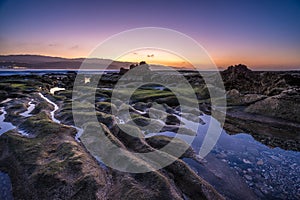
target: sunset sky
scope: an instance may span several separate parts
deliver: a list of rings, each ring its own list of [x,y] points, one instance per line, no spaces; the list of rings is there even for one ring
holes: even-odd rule
[[[6,1],[0,0],[0,54],[38,54],[71,58],[78,57],[87,57],[92,50],[101,42],[113,35],[129,29],[141,27],[160,27],[172,29],[183,33],[191,37],[204,47],[218,67],[226,67],[234,64],[243,63],[254,69],[300,69],[300,1],[279,0],[271,1],[203,1],[165,1],[159,0],[145,1],[139,0],[113,1],[80,1],[72,0],[68,1],[50,0],[10,0]],[[177,60],[168,54],[158,51],[145,50],[123,58],[133,62],[136,54],[136,62],[143,58],[150,63],[179,64],[183,61]],[[126,45],[125,42],[119,45]]]

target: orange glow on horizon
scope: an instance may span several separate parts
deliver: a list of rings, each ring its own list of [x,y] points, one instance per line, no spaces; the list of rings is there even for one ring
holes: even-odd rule
[[[229,66],[241,63],[246,65],[250,68],[254,70],[266,69],[275,70],[293,69],[298,70],[300,69],[300,58],[295,60],[295,55],[287,52],[284,55],[280,54],[261,54],[258,52],[249,52],[247,57],[240,55],[232,55],[226,52],[227,54],[221,51],[209,51],[211,57],[216,66],[224,69]],[[103,59],[110,59],[119,61],[130,62],[137,63],[135,62],[145,61],[150,64],[156,65],[160,65],[171,66],[181,68],[194,68],[189,62],[182,58],[172,53],[161,50],[155,49],[144,49],[130,52],[116,59],[109,57],[103,57]],[[79,48],[78,49],[66,50],[62,48],[31,48],[31,50],[21,47],[17,50],[11,50],[1,51],[2,55],[30,54],[35,55],[41,55],[57,57],[72,58],[83,58],[88,57],[89,52],[88,48],[83,49]],[[197,63],[197,61],[193,61]]]
[[[172,53],[163,50],[155,49],[143,49],[139,50],[136,50],[128,53],[116,59],[117,61],[134,62],[141,61],[145,61],[149,64],[158,65],[170,66],[174,67],[187,68],[193,68],[193,67],[189,62],[178,56]]]

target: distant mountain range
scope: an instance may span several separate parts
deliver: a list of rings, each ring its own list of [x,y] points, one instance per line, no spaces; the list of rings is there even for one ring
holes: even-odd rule
[[[79,69],[84,60],[89,69],[119,69],[122,67],[126,68],[133,63],[127,62],[114,61],[109,59],[89,58],[88,59],[82,58],[73,58],[71,59],[59,57],[55,57],[39,55],[0,55],[0,69],[16,69],[20,68],[31,69]]]

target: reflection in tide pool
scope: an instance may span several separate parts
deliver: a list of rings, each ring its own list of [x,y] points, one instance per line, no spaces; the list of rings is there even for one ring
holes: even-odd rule
[[[12,130],[16,128],[13,124],[12,126],[12,123],[7,122],[3,121],[5,120],[5,116],[7,113],[4,108],[5,107],[1,107],[0,109],[0,113],[3,113],[0,116],[0,135],[1,135],[6,132],[10,130]]]
[[[5,116],[7,113],[4,107],[1,107],[0,110],[1,115],[0,116],[0,136],[4,133],[11,130],[16,129],[17,127],[13,125],[13,124],[9,122],[5,122]],[[25,117],[32,116],[29,113],[34,109],[35,105],[33,104],[29,106],[28,110],[23,113],[19,114]],[[18,131],[19,133],[24,136],[30,136],[25,132],[27,131],[19,130]],[[7,101],[8,100],[4,101],[1,103],[9,102]]]
[[[33,104],[33,98],[29,103],[28,102],[29,106],[25,112],[19,114],[24,117],[29,117],[33,115],[29,114],[34,110],[35,106],[34,102]]]
[[[300,152],[289,151],[278,148],[270,148],[255,140],[251,135],[243,133],[234,135],[228,135],[224,129],[218,141],[218,142],[210,153],[205,159],[206,162],[215,162],[217,160],[222,162],[241,177],[254,192],[258,198],[277,199],[300,199]],[[200,116],[205,123],[206,124],[198,126],[197,134],[191,145],[197,154],[199,151],[211,120],[217,120],[207,115]],[[171,137],[177,137],[189,143],[192,138],[191,136],[176,134],[172,132],[151,133],[145,137],[150,137],[156,135],[165,135]],[[181,118],[187,128],[194,130],[197,126],[197,123]],[[196,164],[193,162],[187,162],[200,175],[201,175],[200,168],[201,168],[200,163]],[[209,159],[213,157],[215,159]]]
[[[255,140],[251,135],[245,134],[238,134],[233,136],[229,135],[224,132],[216,146],[211,153],[226,163],[240,175],[245,179],[250,188],[253,188],[260,197],[264,197],[266,196],[271,199],[275,198],[286,199],[294,199],[297,195],[300,199],[300,152],[289,151],[278,148],[270,148]]]
[[[77,132],[75,136],[76,141],[79,142],[80,142],[80,138],[84,131],[83,129],[72,125],[70,126],[74,128],[78,131]]]
[[[50,104],[54,106],[54,111],[53,109],[50,113],[52,121],[56,122],[54,123],[58,123],[60,124],[61,122],[55,118],[55,112],[59,109],[58,105],[51,101],[42,94],[40,93],[38,93],[40,97]]]
[[[50,93],[54,95],[55,93],[55,92],[59,91],[63,91],[66,89],[64,88],[55,87],[50,89]]]
[[[0,171],[0,199],[3,200],[13,200],[12,191],[12,187],[10,177],[5,173]]]

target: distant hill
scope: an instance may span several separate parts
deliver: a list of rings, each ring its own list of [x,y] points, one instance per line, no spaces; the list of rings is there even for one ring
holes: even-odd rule
[[[84,59],[89,69],[119,69],[122,67],[127,67],[133,63],[114,61],[109,59],[87,58],[89,59],[81,58],[75,58],[71,59],[59,57],[55,57],[39,55],[0,55],[0,69],[26,68],[27,69],[79,69]]]

